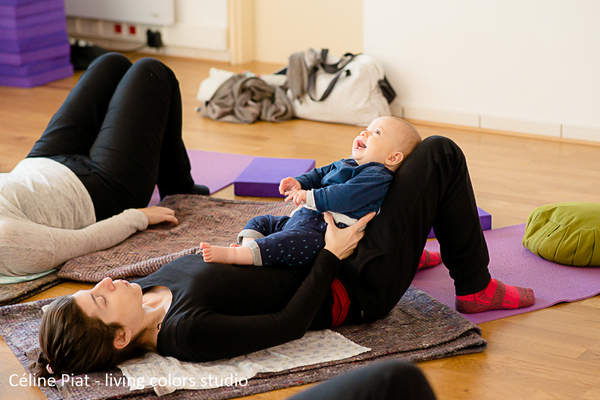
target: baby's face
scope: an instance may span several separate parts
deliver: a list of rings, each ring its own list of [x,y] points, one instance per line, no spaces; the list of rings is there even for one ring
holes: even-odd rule
[[[394,118],[386,117],[380,117],[371,122],[372,123],[353,140],[352,155],[356,162],[361,165],[371,162],[375,162],[387,165],[386,161],[397,152],[401,151],[403,126],[402,123]]]

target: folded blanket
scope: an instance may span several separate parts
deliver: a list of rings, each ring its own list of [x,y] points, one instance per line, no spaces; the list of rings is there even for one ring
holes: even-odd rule
[[[226,360],[201,363],[181,362],[172,357],[164,357],[154,353],[148,353],[144,358],[132,360],[118,366],[126,378],[130,390],[138,390],[151,386],[159,396],[167,394],[179,389],[200,390],[236,386],[248,386],[248,380],[260,373],[278,372],[306,366],[345,359],[371,350],[356,344],[337,333],[328,330],[308,332],[303,338],[264,350]]]
[[[54,271],[37,279],[16,283],[0,285],[0,306],[17,303],[59,284],[62,280],[58,278],[58,273]]]

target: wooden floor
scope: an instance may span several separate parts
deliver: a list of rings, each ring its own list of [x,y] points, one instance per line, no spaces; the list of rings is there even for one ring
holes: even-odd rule
[[[490,344],[484,353],[420,363],[440,400],[461,399],[477,400],[512,399],[600,399],[600,297],[555,307],[482,324],[483,334]],[[531,210],[544,204],[565,201],[587,201],[600,202],[600,145],[592,143],[557,140],[521,135],[510,135],[466,128],[432,125],[412,121],[424,137],[436,134],[450,137],[460,145],[466,154],[479,206],[492,214],[494,228],[524,223]],[[214,67],[239,71],[270,72],[279,66],[263,64],[250,64],[234,68],[225,64],[173,58],[161,58],[176,71],[181,84],[184,106],[184,137],[188,148],[265,156],[315,158],[318,166],[349,156],[352,139],[360,129],[356,127],[299,120],[278,124],[260,122],[250,125],[219,123],[201,118],[195,110],[199,103],[195,98],[200,83],[208,74],[208,68]],[[34,89],[0,88],[0,172],[8,172],[23,158],[76,81],[75,76]],[[44,397],[37,388],[11,387],[9,379],[12,374],[21,375],[25,372],[5,343],[0,341],[0,399],[40,399]],[[71,293],[86,285],[78,283],[64,283],[30,299],[35,300]],[[250,397],[254,399],[283,399],[301,388],[274,392]],[[234,198],[230,187],[214,195],[223,198]]]

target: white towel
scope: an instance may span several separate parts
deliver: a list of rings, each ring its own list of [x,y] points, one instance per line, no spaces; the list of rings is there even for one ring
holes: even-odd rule
[[[200,84],[198,93],[197,98],[199,101],[206,102],[210,100],[216,91],[220,86],[223,83],[228,79],[235,74],[234,72],[218,69],[213,67],[209,69],[209,77],[204,79]]]
[[[140,390],[146,387],[153,386],[155,391],[159,396],[167,394],[179,389],[208,389],[225,386],[246,386],[250,378],[261,372],[275,372],[303,366],[349,358],[371,350],[351,341],[339,334],[329,330],[309,332],[301,339],[239,357],[203,363],[181,362],[172,357],[163,357],[155,353],[149,353],[143,358],[128,361],[118,366],[127,380],[130,390]]]

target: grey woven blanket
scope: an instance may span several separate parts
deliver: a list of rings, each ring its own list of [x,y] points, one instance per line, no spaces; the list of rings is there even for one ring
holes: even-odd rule
[[[179,225],[162,224],[150,227],[144,231],[138,232],[123,242],[109,249],[76,258],[66,262],[59,272],[59,277],[78,281],[97,282],[108,276],[114,279],[146,276],[157,270],[163,265],[182,255],[198,253],[200,242],[205,241],[215,245],[227,246],[236,241],[237,235],[249,219],[255,216],[264,214],[281,215],[289,214],[293,208],[292,204],[281,202],[272,202],[234,201],[191,195],[177,195],[166,198],[159,204],[173,209],[179,221]]]

